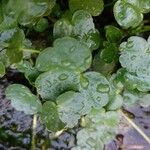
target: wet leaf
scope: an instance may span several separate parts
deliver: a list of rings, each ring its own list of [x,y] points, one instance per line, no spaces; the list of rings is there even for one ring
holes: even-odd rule
[[[117,130],[117,126],[119,122],[119,118],[120,118],[118,113],[114,111],[111,111],[105,112],[104,109],[92,109],[89,115],[88,115],[84,118],[86,123],[86,127],[85,128],[80,130],[77,134],[77,147],[73,148],[73,150],[78,150],[82,149],[89,150],[95,150],[103,149],[105,144],[111,140],[115,135]]]
[[[38,92],[41,96],[43,99],[47,100],[51,100],[55,101],[58,96],[63,93],[70,90],[78,91],[79,87],[79,79],[80,77],[78,73],[68,69],[60,68],[58,69],[54,69],[47,72],[43,73],[36,79],[35,84],[36,87]]]
[[[118,47],[115,45],[117,44],[106,42],[104,48],[104,50],[103,48],[100,54],[100,58],[107,63],[116,62],[117,62],[119,53]]]
[[[109,83],[107,79],[101,74],[96,72],[88,72],[84,73],[80,80],[81,87],[80,92],[85,96],[87,100],[85,104],[85,108],[87,105],[87,107],[91,106],[92,107],[98,107],[100,108],[104,106],[108,103],[109,99],[109,95],[108,94],[110,89],[109,88]],[[88,110],[87,108],[86,110]],[[90,108],[89,109],[90,111]]]
[[[93,1],[89,0],[70,0],[69,2],[69,6],[71,11],[74,12],[77,10],[82,10],[82,9],[87,11],[93,16],[97,16],[101,14],[103,10],[103,4],[104,6],[103,0],[91,0]]]
[[[126,1],[120,0],[119,0],[115,3],[114,8],[114,10],[113,10],[115,18],[119,25],[125,27],[123,28],[136,27],[142,22],[143,18],[143,14],[139,11],[139,9]]]
[[[72,91],[69,91],[59,96],[57,99],[58,108],[59,116],[61,120],[61,121],[65,123],[67,127],[72,128],[77,125],[79,120],[82,115],[85,115],[82,112],[83,106],[84,108],[84,103],[85,99],[81,93],[76,92]]]
[[[22,111],[27,114],[34,114],[38,113],[41,109],[41,104],[39,99],[38,98],[38,97],[31,93],[31,92],[28,88],[23,85],[19,84],[13,84],[9,86],[8,86],[6,90],[6,98],[9,100],[11,100],[11,103],[14,108],[19,111]]]
[[[40,115],[41,122],[46,125],[46,128],[50,131],[55,132],[60,130],[64,128],[64,124],[60,121],[58,114],[57,107],[55,103],[48,101],[44,103],[42,107],[42,109]]]
[[[119,43],[121,40],[123,36],[123,35],[122,31],[118,28],[114,26],[110,25],[109,25],[105,27],[106,37],[109,42],[115,43]]]
[[[73,38],[69,37],[64,37],[56,40],[55,39],[54,46],[55,47],[48,48],[41,52],[38,57],[36,61],[36,66],[39,71],[47,71],[53,68],[59,67],[63,67],[62,66],[67,68],[82,72],[89,68],[91,64],[91,60],[92,58],[91,53],[87,46]]]
[[[39,75],[39,73],[37,69],[33,67],[31,63],[27,61],[23,61],[23,62],[17,64],[17,68],[20,72],[24,73],[24,74],[26,78],[30,83],[34,85],[34,83],[36,79]]]
[[[99,31],[95,29],[95,28],[92,17],[89,13],[83,10],[77,10],[73,15],[71,21],[70,21],[66,19],[61,19],[57,21],[54,25],[54,27],[53,34],[55,38],[67,36],[75,37],[76,38],[80,41],[81,41],[85,44],[92,50],[94,50],[98,48],[100,44],[100,38]]]

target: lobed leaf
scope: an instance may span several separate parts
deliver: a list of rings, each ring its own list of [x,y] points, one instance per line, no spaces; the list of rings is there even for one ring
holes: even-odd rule
[[[89,68],[91,64],[91,60],[92,58],[91,53],[87,46],[73,38],[69,37],[64,37],[56,40],[55,39],[54,46],[55,47],[45,49],[45,50],[40,53],[36,61],[36,66],[39,71],[47,71],[54,68],[59,67],[63,67],[61,66],[71,69],[81,72],[82,72]]]
[[[39,101],[38,97],[31,93],[31,92],[28,88],[23,85],[17,84],[13,84],[9,86],[8,86],[6,90],[6,98],[9,100],[11,100],[11,103],[14,108],[19,111],[22,111],[27,114],[35,114],[39,112],[40,112],[42,104],[41,106],[41,104],[40,99]]]

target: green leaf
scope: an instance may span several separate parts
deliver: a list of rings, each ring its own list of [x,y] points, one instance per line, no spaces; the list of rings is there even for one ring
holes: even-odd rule
[[[86,34],[91,30],[95,29],[95,28],[92,17],[93,16],[89,15],[91,14],[83,10],[78,10],[80,11],[77,11],[73,14],[72,19],[72,23],[74,26],[74,33],[75,35],[84,36],[82,35]]]
[[[73,38],[69,37],[63,37],[65,38],[60,38],[56,40],[55,40],[53,48],[48,48],[41,52],[38,57],[36,61],[36,66],[39,71],[47,71],[53,68],[60,67],[65,67],[78,71],[82,72],[89,68],[91,64],[91,58],[92,58],[90,50],[87,47],[87,46]]]
[[[70,0],[69,3],[69,7],[72,12],[75,12],[77,10],[82,10],[82,9],[87,11],[93,16],[97,16],[101,14],[104,8],[103,4],[104,6],[104,4],[103,0],[91,0],[93,1],[89,0]]]
[[[5,74],[5,68],[4,64],[0,61],[0,78],[4,76]]]
[[[143,14],[139,11],[139,9],[126,1],[122,0],[118,0],[115,4],[114,6],[114,10],[113,10],[115,18],[119,25],[125,27],[123,28],[136,27],[142,22],[143,18]]]
[[[146,94],[141,98],[140,98],[139,102],[141,106],[145,107],[149,107],[150,105],[150,101],[149,97],[150,99],[150,94]]]
[[[4,49],[5,47],[6,51],[6,55],[8,56],[9,60],[11,63],[15,63],[19,62],[22,58],[22,54],[23,55],[21,50],[19,49],[23,46],[23,42],[25,38],[25,36],[23,30],[17,28],[8,30],[5,31],[0,34],[0,48]]]
[[[55,39],[56,38],[60,38],[66,36],[71,36],[72,32],[73,28],[72,30],[73,27],[70,22],[66,19],[62,18],[64,19],[61,19],[57,21],[56,22],[54,25],[53,34]]]
[[[124,68],[128,71],[125,75],[125,77],[127,85],[133,89],[137,89],[141,91],[146,91],[150,90],[150,76],[149,78],[150,72],[150,65],[149,67],[150,59],[150,52],[149,54],[150,48],[148,42],[144,39],[140,37],[134,36],[133,36],[129,38],[127,42],[123,42],[120,46],[121,54],[120,59],[119,59],[122,66]]]
[[[100,58],[107,63],[116,62],[117,62],[118,58],[118,55],[119,51],[117,46],[115,45],[117,44],[106,42],[104,46],[104,48],[101,52],[100,54]]]
[[[90,107],[88,106],[94,107],[98,107],[100,108],[104,106],[108,103],[109,99],[109,95],[108,94],[110,89],[109,88],[109,83],[107,79],[101,74],[96,72],[87,72],[83,74],[83,77],[82,75],[80,81],[81,87],[80,92],[85,96],[87,100],[85,104],[85,106]]]
[[[11,102],[11,103],[14,108],[19,111],[22,111],[27,114],[34,114],[38,113],[41,109],[41,104],[39,99],[38,98],[38,97],[31,93],[31,91],[26,87],[22,85],[18,84],[13,84],[9,86],[8,86],[6,90],[6,98],[12,101]]]
[[[57,107],[55,103],[48,101],[44,103],[42,107],[42,110],[40,114],[40,118],[42,123],[46,125],[46,128],[50,131],[55,132],[60,130],[64,128],[64,124],[60,121],[58,114]]]
[[[112,96],[110,101],[107,107],[108,110],[115,110],[120,109],[123,104],[123,97],[119,94],[114,95]]]
[[[77,10],[73,15],[71,21],[70,21],[66,19],[61,19],[57,21],[54,25],[54,27],[53,34],[55,38],[66,36],[71,36],[76,38],[80,41],[81,41],[87,45],[91,50],[94,50],[98,48],[100,44],[100,38],[99,31],[95,29],[95,28],[92,17],[87,11],[81,10]]]
[[[142,93],[137,90],[135,90],[131,91],[133,90],[128,91],[130,90],[125,90],[123,93],[123,101],[126,106],[130,106],[136,103],[141,99],[139,98],[142,98],[144,93]]]
[[[150,12],[150,1],[148,0],[127,0],[127,2],[138,8],[142,13],[146,13]]]
[[[34,83],[36,79],[39,75],[39,73],[37,69],[33,67],[31,63],[27,61],[24,61],[22,62],[18,64],[17,63],[17,68],[20,72],[24,73],[27,80],[32,84],[34,84]]]
[[[61,95],[57,98],[57,100],[59,116],[61,120],[61,121],[65,123],[67,127],[72,128],[78,124],[78,120],[80,119],[81,115],[85,115],[82,112],[83,106],[84,108],[84,103],[85,99],[82,94],[77,92],[72,91],[68,91],[70,92],[67,92]]]
[[[90,113],[84,119],[84,120],[86,124],[85,128],[80,130],[77,134],[77,147],[73,148],[75,150],[85,149],[86,150],[99,150],[104,148],[104,144],[105,144],[111,140],[115,135],[117,130],[117,126],[119,123],[119,118],[120,118],[118,113],[114,111],[111,111],[105,112],[104,109],[92,109]]]
[[[80,77],[78,73],[71,70],[62,68],[57,68],[59,69],[54,69],[47,72],[43,73],[36,79],[35,84],[36,87],[38,92],[41,96],[42,98],[46,100],[50,100],[55,101],[58,96],[66,91],[71,90],[78,91],[79,87],[79,79]]]
[[[110,25],[109,25],[105,27],[106,37],[109,42],[115,43],[119,43],[121,40],[123,36],[123,35],[122,31],[118,28],[114,26]]]
[[[39,32],[43,32],[44,31],[48,28],[49,24],[47,19],[43,18],[41,18],[37,23],[35,27],[34,26],[35,31]]]
[[[105,61],[100,58],[100,53],[99,53],[95,55],[94,60],[93,58],[92,68],[94,71],[102,73],[104,75],[109,75],[113,73],[115,69],[116,65],[114,62],[110,63],[106,63]]]

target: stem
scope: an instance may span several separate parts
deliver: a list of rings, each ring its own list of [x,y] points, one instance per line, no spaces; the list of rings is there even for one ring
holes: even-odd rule
[[[121,112],[122,116],[131,124],[133,128],[137,130],[140,135],[150,144],[150,138],[141,130],[143,129],[139,129],[141,128],[137,126],[126,114],[122,111]]]
[[[21,49],[22,51],[34,53],[40,53],[40,51],[32,49]]]
[[[32,128],[32,137],[31,146],[31,150],[35,150],[36,148],[36,139],[35,141],[36,134],[37,120],[37,115],[35,115],[37,114],[33,115],[33,119]]]

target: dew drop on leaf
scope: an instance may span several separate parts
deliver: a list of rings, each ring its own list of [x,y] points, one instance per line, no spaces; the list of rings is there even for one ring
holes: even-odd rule
[[[61,74],[58,78],[61,80],[66,80],[68,77],[69,76],[65,74]]]
[[[97,92],[109,92],[109,85],[103,84],[98,84],[97,88]]]
[[[132,42],[134,41],[128,41],[126,45],[127,48],[132,48],[134,43]]]
[[[67,67],[68,65],[69,67],[71,63],[69,61],[65,60],[66,61],[62,61],[63,66]]]

